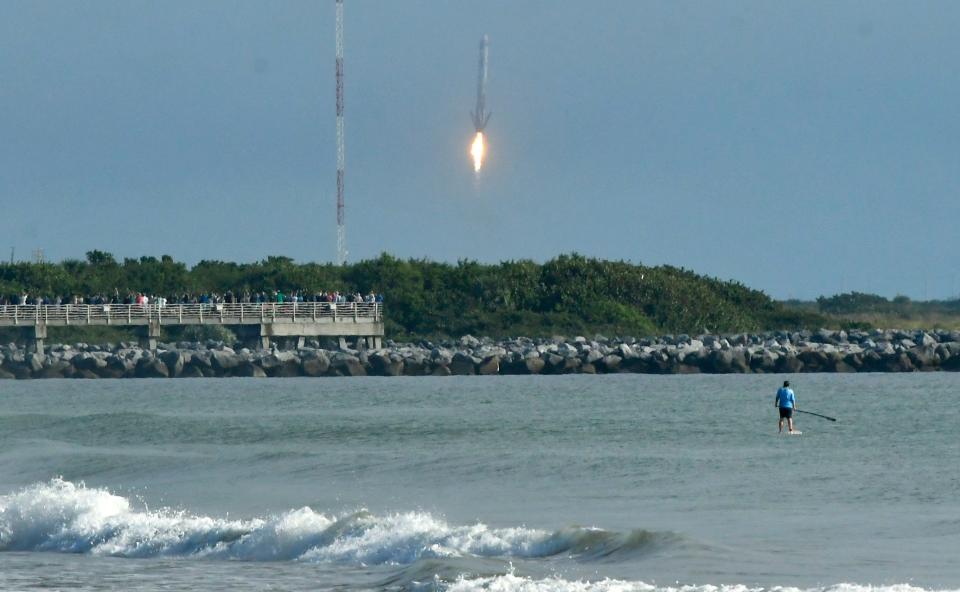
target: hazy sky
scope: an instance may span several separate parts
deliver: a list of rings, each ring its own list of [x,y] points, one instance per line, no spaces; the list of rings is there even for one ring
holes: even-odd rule
[[[564,252],[688,268],[758,288],[776,297],[811,297],[853,290],[944,299],[960,292],[960,133],[959,2],[701,2],[484,0],[472,2],[346,0],[347,237],[351,261],[381,253],[445,260],[547,259]],[[192,264],[202,259],[252,261],[278,254],[304,261],[335,259],[334,1],[330,0],[239,1],[5,0],[0,10],[0,256],[25,258],[41,247],[48,259],[81,258],[88,249],[106,249],[119,257],[168,254]],[[468,155],[479,37],[490,36],[488,164],[476,181]]]

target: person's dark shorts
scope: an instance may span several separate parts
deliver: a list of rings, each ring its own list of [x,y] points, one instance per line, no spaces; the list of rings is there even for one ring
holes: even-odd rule
[[[787,408],[779,407],[779,417],[782,419],[787,419],[792,418],[793,410],[792,408]]]

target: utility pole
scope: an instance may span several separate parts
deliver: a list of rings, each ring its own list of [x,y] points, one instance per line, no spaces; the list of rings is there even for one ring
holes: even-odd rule
[[[343,0],[336,0],[336,30],[335,34],[336,44],[336,130],[337,152],[337,264],[343,266],[346,262],[347,258],[344,201],[344,177],[345,173],[344,122],[343,114],[344,110],[343,81],[343,51],[344,47],[343,36]]]

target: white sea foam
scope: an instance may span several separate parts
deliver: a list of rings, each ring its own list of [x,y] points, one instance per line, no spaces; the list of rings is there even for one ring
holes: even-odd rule
[[[467,556],[494,557],[546,557],[565,553],[587,559],[595,555],[605,556],[619,550],[643,547],[659,537],[643,531],[621,534],[594,529],[574,528],[553,532],[524,528],[491,528],[483,524],[452,525],[426,512],[407,512],[381,516],[362,511],[337,517],[324,515],[306,507],[270,517],[235,520],[208,517],[167,509],[149,511],[135,508],[128,499],[100,488],[91,488],[58,478],[0,497],[0,551],[52,551],[132,557],[171,556],[194,556],[256,560],[298,560],[350,564],[411,564],[419,559]]]
[[[134,510],[128,500],[102,489],[90,488],[59,479],[55,479],[0,498],[0,550],[86,552],[111,555],[140,556],[189,554],[216,544],[220,541],[234,539],[260,526],[262,521],[241,522],[216,519],[167,510],[152,512]]]
[[[452,525],[425,512],[408,512],[381,516],[365,511],[330,517],[306,507],[263,518],[232,520],[195,515],[182,511],[137,509],[128,499],[99,488],[90,488],[58,478],[0,497],[0,551],[47,551],[133,557],[174,556],[272,561],[295,560],[352,565],[394,564],[407,566],[421,559],[457,557],[534,558],[564,555],[587,560],[676,542],[676,535],[638,531],[622,534],[597,529],[571,528],[553,532],[523,528],[491,528],[482,524]],[[844,583],[821,588],[753,587],[738,585],[659,586],[639,581],[605,579],[596,581],[568,580],[558,577],[537,579],[510,573],[484,577],[461,577],[451,581],[436,576],[419,585],[411,581],[407,587],[448,592],[922,592],[933,592],[909,585],[871,586]]]
[[[874,586],[843,583],[827,587],[813,588],[802,588],[775,586],[766,588],[741,585],[706,585],[658,586],[642,582],[607,579],[597,581],[567,580],[560,578],[549,578],[535,579],[509,574],[479,578],[461,578],[450,584],[446,585],[436,582],[429,587],[447,592],[932,592],[922,588],[904,584],[881,586]],[[959,592],[957,591],[939,590],[935,592]]]

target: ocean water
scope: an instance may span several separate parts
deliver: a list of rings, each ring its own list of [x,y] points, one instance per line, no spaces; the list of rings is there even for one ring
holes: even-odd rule
[[[837,417],[837,423],[798,414],[799,436],[778,436],[773,396],[784,376],[524,376],[421,378],[0,381],[0,590],[353,590],[741,592],[760,590],[854,592],[960,590],[960,412],[955,402],[960,375],[933,373],[907,375],[800,375],[791,377],[801,408]]]

